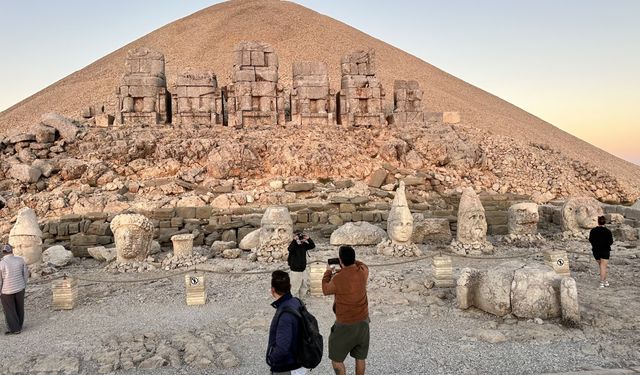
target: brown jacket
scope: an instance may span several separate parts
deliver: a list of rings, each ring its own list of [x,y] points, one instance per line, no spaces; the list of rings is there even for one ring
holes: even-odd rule
[[[327,270],[324,274],[322,281],[322,289],[324,295],[335,295],[335,306],[336,320],[338,323],[349,324],[360,322],[368,318],[368,302],[366,289],[369,272],[368,267],[360,261],[356,261],[354,265],[348,266],[341,270],[332,277],[332,270]]]

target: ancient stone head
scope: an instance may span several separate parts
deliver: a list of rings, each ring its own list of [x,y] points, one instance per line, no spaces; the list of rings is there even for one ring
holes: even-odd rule
[[[485,216],[485,211],[479,198],[472,188],[465,188],[462,194],[458,211],[457,238],[458,242],[469,244],[477,243],[486,241],[487,224]]]
[[[13,253],[24,258],[26,264],[32,264],[40,262],[42,258],[42,233],[39,226],[35,212],[30,208],[23,208],[18,213],[16,222],[12,228],[9,235],[9,243],[14,249]]]
[[[533,234],[537,233],[537,225],[539,220],[538,205],[535,203],[528,203],[520,203],[510,206],[508,212],[508,230],[510,234]]]
[[[117,262],[143,261],[148,256],[150,251],[154,228],[152,223],[149,219],[142,215],[136,214],[120,214],[113,219],[110,226],[114,236],[117,253]]]
[[[568,198],[562,208],[562,228],[566,231],[576,231],[593,228],[597,226],[597,217],[603,215],[603,210],[598,201],[593,198],[583,197],[581,198]]]
[[[266,209],[261,221],[260,238],[260,245],[288,245],[292,238],[293,234],[293,223],[287,207],[270,207]]]
[[[408,206],[405,193],[405,187],[404,182],[400,182],[400,185],[397,190],[389,214],[387,222],[387,233],[393,244],[394,243],[406,243],[410,241],[413,231],[413,218]]]

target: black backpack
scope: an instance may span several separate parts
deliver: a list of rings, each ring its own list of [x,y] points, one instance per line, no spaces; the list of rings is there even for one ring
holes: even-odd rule
[[[289,307],[284,307],[282,312],[290,313],[298,318],[300,323],[299,328],[299,343],[296,357],[298,364],[307,369],[313,369],[319,365],[323,356],[323,337],[319,332],[319,328],[317,320],[306,308],[305,304],[301,300],[297,298],[301,305],[298,311]]]

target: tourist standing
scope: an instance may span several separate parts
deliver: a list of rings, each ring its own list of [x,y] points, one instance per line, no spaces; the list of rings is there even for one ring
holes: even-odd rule
[[[363,375],[365,371],[365,362],[368,353],[370,333],[369,328],[368,301],[366,288],[369,272],[368,267],[360,261],[356,261],[355,250],[349,246],[340,246],[339,251],[340,270],[335,273],[332,266],[328,265],[322,280],[323,295],[334,295],[334,310],[336,318],[329,337],[329,357],[332,362],[332,367],[337,375],[346,375],[346,369],[344,363],[348,353],[356,360],[356,375]]]
[[[312,239],[307,235],[302,232],[297,232],[288,248],[288,264],[290,268],[291,294],[295,297],[301,298],[305,297],[308,290],[308,274],[306,270],[307,262],[307,251],[315,248],[315,245]]]
[[[600,288],[609,287],[609,282],[607,281],[608,263],[610,256],[611,246],[613,243],[613,237],[611,231],[605,227],[606,220],[604,216],[598,216],[598,226],[590,230],[589,241],[591,243],[593,255],[597,262],[598,262],[600,275]]]
[[[292,296],[290,292],[291,287],[289,274],[280,270],[272,272],[271,287],[271,294],[275,300],[271,305],[277,310],[270,325],[268,346],[266,356],[266,363],[270,366],[271,374],[281,374],[302,375],[307,373],[307,370],[299,365],[297,359],[297,350],[299,346],[298,342],[300,329],[299,320],[294,314],[284,312],[285,309],[292,309],[296,311],[300,309],[301,305],[300,301]]]
[[[0,261],[0,298],[3,308],[8,329],[4,334],[18,334],[21,332],[24,320],[24,299],[26,286],[29,272],[27,266],[22,257],[13,255],[13,249],[11,245],[5,243],[1,248],[4,257]]]

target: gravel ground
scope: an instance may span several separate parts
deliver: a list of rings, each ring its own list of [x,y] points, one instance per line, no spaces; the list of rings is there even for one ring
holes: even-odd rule
[[[637,310],[640,305],[640,291],[638,279],[638,247],[619,250],[617,262],[612,260],[612,288],[605,291],[596,289],[595,267],[585,254],[571,260],[574,277],[578,282],[584,323],[580,329],[565,328],[556,321],[548,321],[541,324],[511,317],[499,318],[474,309],[462,311],[455,307],[455,294],[453,289],[426,288],[423,283],[431,278],[431,263],[427,260],[409,264],[372,268],[369,288],[372,341],[367,365],[369,374],[409,373],[414,374],[533,374],[640,365]],[[163,336],[169,336],[187,332],[213,335],[218,341],[227,343],[240,362],[238,367],[227,369],[215,366],[204,369],[187,367],[150,370],[132,369],[117,372],[124,374],[261,374],[269,372],[264,360],[269,323],[274,312],[269,291],[270,274],[237,276],[206,274],[208,301],[205,306],[185,306],[184,277],[132,284],[81,283],[79,305],[72,311],[51,311],[49,284],[33,282],[28,289],[26,304],[27,315],[24,332],[16,336],[0,336],[3,360],[0,371],[10,373],[8,365],[29,360],[30,356],[56,353],[68,358],[78,358],[80,374],[94,374],[98,369],[91,355],[104,349],[104,340],[113,335],[150,333]],[[326,341],[334,317],[331,311],[332,297],[307,297],[308,309],[317,316]],[[65,270],[70,273],[105,278],[126,277],[97,271],[100,267],[94,260],[85,260]],[[214,259],[208,262],[214,269],[252,270],[272,267],[246,261]],[[500,262],[455,259],[455,273],[468,264],[483,268]],[[371,264],[392,261],[371,254],[372,249],[359,249],[362,259]],[[325,243],[315,255],[319,259],[326,259],[334,254]],[[325,359],[313,373],[332,374],[329,361]],[[353,361],[348,361],[348,369],[353,373]],[[141,277],[161,274],[148,272]]]

